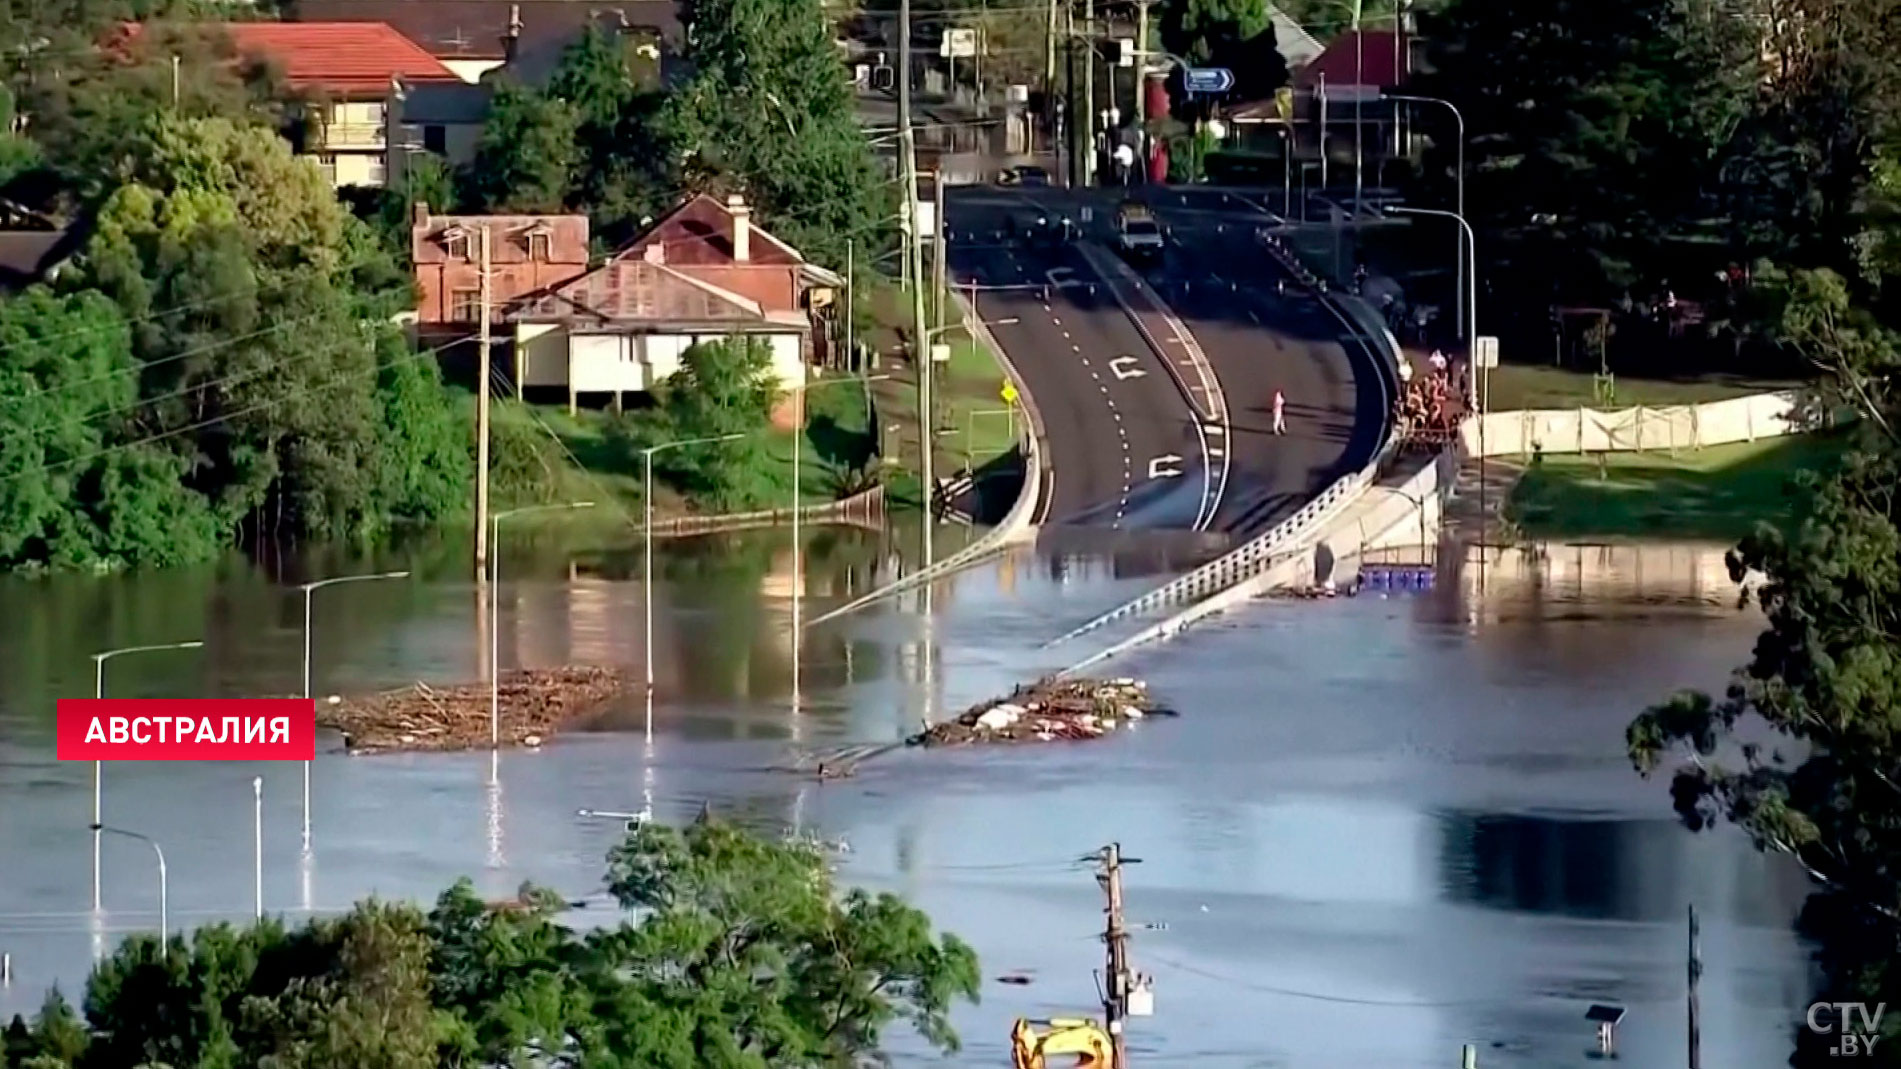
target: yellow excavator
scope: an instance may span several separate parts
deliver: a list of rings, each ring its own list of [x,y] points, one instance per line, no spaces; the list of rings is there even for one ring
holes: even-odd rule
[[[1115,1064],[1111,1039],[1107,1032],[1092,1019],[1055,1019],[1039,1022],[1018,1018],[1011,1035],[1012,1069],[1092,1069],[1121,1069]],[[1060,1058],[1074,1057],[1074,1062],[1049,1062],[1051,1058]],[[1046,1026],[1039,1030],[1036,1023]]]

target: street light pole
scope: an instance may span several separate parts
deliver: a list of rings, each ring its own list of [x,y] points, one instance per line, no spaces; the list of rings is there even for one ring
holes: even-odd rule
[[[304,699],[312,699],[312,594],[323,587],[347,583],[398,579],[408,577],[411,573],[405,570],[382,573],[336,577],[306,583],[299,586],[303,596],[303,633],[302,692]],[[310,791],[312,761],[303,761],[302,778],[302,851],[308,856],[312,848]]]
[[[102,910],[101,881],[101,833],[106,830],[102,824],[102,762],[96,760],[93,764],[92,795],[92,909],[95,914]],[[95,665],[95,701],[104,699],[104,667],[106,661],[120,656],[139,653],[203,648],[203,641],[186,642],[128,647],[104,651],[92,655]]]
[[[653,460],[656,453],[671,449],[736,440],[747,436],[742,433],[663,442],[643,449],[643,548],[644,658],[645,690],[650,696],[654,689],[653,624]],[[652,704],[648,702],[645,732],[650,740],[652,732]]]
[[[491,752],[499,750],[499,527],[502,520],[511,516],[537,512],[590,508],[595,505],[591,500],[565,503],[522,507],[498,512],[492,517],[489,553],[490,581],[490,661],[489,665],[491,738]]]
[[[95,826],[95,831],[122,836],[145,843],[152,849],[156,858],[159,883],[159,934],[162,956],[168,956],[168,870],[163,850],[156,841],[142,834],[114,827]]]
[[[1486,508],[1485,464],[1487,414],[1485,410],[1489,391],[1479,385],[1481,375],[1489,379],[1489,368],[1480,368],[1477,341],[1476,292],[1477,288],[1476,237],[1472,227],[1462,214],[1443,210],[1394,206],[1391,210],[1396,213],[1451,218],[1457,222],[1465,239],[1466,265],[1469,282],[1467,289],[1467,306],[1468,354],[1467,365],[1469,406],[1478,413],[1479,490],[1481,525],[1485,524]]]
[[[1463,218],[1465,211],[1465,121],[1459,108],[1450,101],[1440,98],[1411,95],[1391,94],[1389,99],[1401,102],[1420,104],[1435,104],[1445,107],[1454,117],[1457,129],[1455,148],[1455,213]],[[1464,297],[1466,285],[1476,284],[1465,276],[1463,257],[1456,257],[1457,287],[1455,291],[1455,311],[1459,336],[1466,336]]]

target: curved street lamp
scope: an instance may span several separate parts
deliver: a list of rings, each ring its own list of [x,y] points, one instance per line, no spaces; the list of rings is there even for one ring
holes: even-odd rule
[[[312,596],[317,589],[347,583],[398,579],[408,577],[411,573],[405,570],[373,574],[343,576],[303,583],[298,588],[303,596],[303,626],[302,697],[312,699]],[[312,761],[304,761],[302,772],[302,851],[308,856],[312,847],[310,791]]]
[[[158,879],[159,935],[162,956],[168,956],[168,871],[164,853],[158,842],[143,834],[119,828],[94,824],[93,829],[96,838],[100,833],[116,835],[142,842],[150,847],[156,858]]]
[[[102,762],[96,760],[93,764],[92,849],[92,908],[95,913],[101,911],[101,882],[100,833],[105,830],[102,825]],[[140,653],[203,648],[204,642],[195,640],[184,642],[126,647],[99,652],[92,655],[95,665],[95,700],[104,699],[104,670],[106,661],[120,656]]]

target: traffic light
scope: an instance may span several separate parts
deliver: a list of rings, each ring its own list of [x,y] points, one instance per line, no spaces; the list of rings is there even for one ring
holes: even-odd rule
[[[895,83],[894,69],[886,64],[871,68],[871,85],[873,89],[883,91],[893,90]]]

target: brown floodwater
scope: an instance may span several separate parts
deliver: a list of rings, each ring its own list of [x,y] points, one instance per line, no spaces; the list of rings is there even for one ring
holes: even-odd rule
[[[1674,1064],[1683,1050],[1684,907],[1703,913],[1705,1064],[1780,1065],[1805,992],[1801,950],[1788,930],[1803,884],[1728,832],[1693,837],[1671,823],[1665,786],[1633,775],[1622,756],[1623,724],[1645,704],[1680,686],[1715,687],[1747,654],[1758,621],[1735,607],[1715,546],[1555,547],[1542,552],[1448,552],[1430,591],[1258,604],[1127,661],[1181,716],[1094,744],[887,754],[848,780],[818,784],[783,771],[796,755],[898,740],[917,726],[1088,652],[1039,645],[1209,550],[1197,542],[1086,540],[1025,552],[811,631],[793,697],[789,537],[772,531],[669,543],[656,570],[656,702],[620,701],[597,723],[536,752],[351,758],[325,752],[313,766],[313,855],[302,859],[299,766],[124,764],[106,768],[105,819],[165,844],[175,927],[251,913],[251,776],[265,776],[265,908],[280,913],[339,909],[367,893],[425,898],[460,874],[499,895],[532,878],[590,903],[576,922],[605,914],[598,874],[618,824],[576,816],[584,808],[689,819],[705,805],[768,829],[795,829],[843,844],[841,878],[906,894],[979,948],[987,976],[1026,972],[1030,986],[987,984],[983,1004],[958,1011],[966,1066],[1004,1066],[1010,1019],[1093,1009],[1101,896],[1079,857],[1114,839],[1140,861],[1127,875],[1136,967],[1155,976],[1157,1015],[1132,1023],[1132,1052],[1155,1065],[1445,1067],[1474,1042],[1484,1067],[1585,1065],[1593,1036],[1582,1012],[1594,1000],[1629,1006],[1620,1048],[1632,1064]],[[53,981],[72,989],[107,940],[156,923],[154,870],[137,843],[105,843],[103,917],[90,914],[89,769],[52,760],[52,700],[90,693],[93,650],[203,637],[207,649],[113,661],[108,690],[118,696],[290,694],[299,684],[301,604],[285,585],[307,577],[409,567],[415,579],[322,590],[315,608],[315,689],[320,693],[479,676],[484,664],[466,546],[439,542],[363,558],[336,553],[159,575],[0,581],[0,949],[15,961],[0,1013],[32,1011]],[[644,642],[639,545],[545,533],[505,541],[500,641],[503,664],[639,663]],[[807,543],[807,617],[917,566],[916,533],[821,530]],[[900,1064],[927,1060],[906,1037],[895,1039]]]

